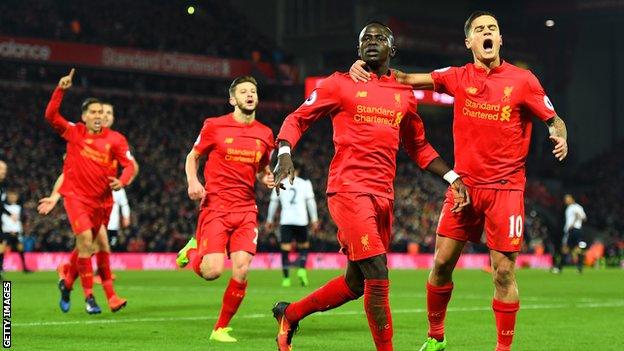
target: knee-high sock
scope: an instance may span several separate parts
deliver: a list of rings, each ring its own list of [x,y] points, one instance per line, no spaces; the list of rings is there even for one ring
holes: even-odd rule
[[[289,268],[290,264],[289,259],[289,251],[283,250],[281,250],[281,255],[282,269],[284,277],[287,278],[289,277]]]
[[[302,299],[296,302],[291,303],[286,310],[285,314],[287,319],[292,322],[298,321],[312,313],[316,312],[329,310],[337,307],[347,302],[358,298],[360,296],[351,291],[346,282],[344,276],[340,276],[330,281],[326,284]]]
[[[106,252],[98,252],[96,255],[96,260],[98,269],[98,273],[100,277],[102,282],[102,286],[105,292],[107,299],[109,299],[115,295],[115,291],[114,291],[111,271],[110,266],[110,253]]]
[[[91,258],[85,258],[79,257],[77,261],[77,265],[78,271],[83,289],[85,297],[89,297],[92,293],[93,287],[93,269],[91,263]]]
[[[247,282],[239,282],[232,278],[229,282],[223,296],[222,306],[219,317],[214,327],[214,330],[221,328],[227,327],[232,318],[236,313],[244,298],[246,292]]]
[[[494,299],[492,305],[493,310],[495,315],[497,331],[497,342],[496,351],[510,351],[515,331],[515,323],[517,311],[519,310],[519,302],[504,302]]]
[[[427,335],[440,341],[444,340],[444,322],[448,304],[452,295],[453,283],[438,287],[434,286],[427,282],[426,286],[427,294],[427,304],[429,328]]]
[[[201,270],[200,268],[203,257],[203,256],[199,255],[198,250],[196,249],[189,249],[187,252],[187,256],[189,259],[189,263],[194,272],[199,276],[203,278],[203,275],[201,274]]]
[[[78,270],[77,266],[78,258],[78,253],[77,249],[74,249],[71,253],[69,260],[69,268],[66,272],[65,285],[67,289],[72,290],[75,280],[78,276]]]
[[[389,281],[386,279],[366,279],[364,290],[364,305],[369,325],[376,347],[376,351],[393,351],[392,343],[393,329],[392,318],[389,303]]]

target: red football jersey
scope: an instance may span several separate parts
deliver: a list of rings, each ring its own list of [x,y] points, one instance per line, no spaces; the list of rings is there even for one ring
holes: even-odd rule
[[[335,154],[330,165],[327,193],[350,192],[367,193],[394,199],[394,181],[396,169],[396,156],[400,141],[412,159],[422,168],[426,168],[438,155],[425,138],[425,130],[421,119],[417,114],[417,102],[410,87],[398,84],[393,74],[380,77],[372,76],[372,80],[367,83],[354,83],[347,73],[336,72],[321,82],[302,105],[285,119],[277,139],[287,141],[294,147],[310,125],[321,117],[328,116],[332,118]]]
[[[255,120],[249,124],[237,122],[232,113],[223,116],[206,119],[200,133],[193,147],[195,151],[202,155],[207,155],[204,171],[206,195],[202,201],[201,206],[214,210],[226,212],[239,212],[257,210],[255,199],[254,185],[257,173],[268,165],[271,153],[274,147],[274,137],[270,128]]]
[[[554,108],[536,77],[528,70],[522,69],[506,62],[488,72],[472,63],[459,67],[450,67],[434,71],[432,75],[436,91],[450,94],[455,97],[453,127],[455,162],[455,170],[468,186],[501,189],[512,189],[523,190],[525,186],[525,163],[529,148],[532,126],[530,115],[534,115],[545,122],[556,115]]]
[[[120,180],[124,185],[128,184],[134,173],[135,169],[127,140],[123,135],[115,131],[105,128],[98,134],[90,134],[83,123],[73,123],[66,120],[59,111],[65,90],[57,88],[53,93],[45,112],[45,118],[52,126],[67,142],[67,151],[63,166],[64,180],[59,192],[64,196],[78,198],[82,201],[98,205],[104,202],[112,202],[112,191],[109,185],[109,176],[116,176],[118,161],[123,168]]]

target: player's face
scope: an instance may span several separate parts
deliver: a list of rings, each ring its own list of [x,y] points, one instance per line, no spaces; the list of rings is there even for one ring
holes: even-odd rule
[[[567,205],[569,205],[573,203],[574,203],[574,201],[573,197],[569,195],[565,195],[564,199],[564,203]]]
[[[114,121],[114,113],[113,106],[109,104],[103,104],[103,126],[109,128],[113,125]]]
[[[6,177],[8,168],[6,163],[2,161],[0,161],[0,181],[3,181]]]
[[[465,40],[466,47],[471,50],[476,59],[482,62],[490,62],[499,58],[500,48],[502,44],[502,36],[497,22],[495,18],[487,15],[483,15],[473,20],[469,35]]]
[[[234,94],[230,96],[230,104],[235,107],[238,107],[242,111],[247,114],[251,114],[256,110],[258,103],[257,87],[253,83],[249,82],[245,82],[238,84],[235,88]]]
[[[391,38],[391,33],[383,26],[375,24],[370,24],[361,31],[359,38],[358,52],[361,59],[369,65],[375,66],[379,66],[383,63],[387,62],[389,58],[394,56],[395,52],[395,48],[393,45],[393,41]]]
[[[103,108],[101,103],[91,103],[88,107],[86,111],[82,115],[82,119],[85,124],[87,128],[90,132],[96,133],[100,132],[103,126],[103,122],[104,118]]]

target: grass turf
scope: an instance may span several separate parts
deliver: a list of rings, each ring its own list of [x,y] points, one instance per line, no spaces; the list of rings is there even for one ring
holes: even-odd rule
[[[214,282],[202,281],[190,271],[130,271],[117,273],[116,290],[129,300],[128,307],[115,314],[108,309],[100,286],[95,286],[96,298],[104,312],[100,315],[85,314],[82,292],[78,281],[72,295],[72,309],[65,315],[59,309],[55,272],[41,272],[28,275],[9,273],[4,278],[12,281],[12,349],[19,350],[276,350],[274,339],[277,327],[269,311],[276,300],[292,301],[307,294],[340,272],[334,271],[310,271],[311,287],[280,288],[281,271],[252,271],[246,298],[231,324],[234,329],[232,335],[240,340],[235,344],[212,343],[207,338],[219,312],[222,294],[230,273]],[[624,270],[588,271],[581,276],[569,269],[559,276],[540,270],[522,270],[518,272],[521,299],[513,350],[624,350]],[[493,350],[496,338],[491,302],[493,289],[490,276],[484,272],[464,270],[454,273],[455,288],[449,308],[446,327],[450,350]],[[374,350],[361,299],[329,312],[312,315],[303,321],[293,343],[293,350]],[[417,350],[425,339],[427,327],[426,321],[424,285],[428,271],[397,270],[391,272],[391,305],[393,312],[395,350]]]

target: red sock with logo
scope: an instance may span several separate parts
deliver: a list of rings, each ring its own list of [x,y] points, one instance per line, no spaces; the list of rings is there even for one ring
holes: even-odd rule
[[[98,273],[100,277],[102,282],[102,286],[105,292],[107,299],[109,299],[115,295],[115,291],[114,291],[111,271],[110,266],[110,253],[106,252],[98,252],[96,255],[96,260],[98,269]]]
[[[510,351],[514,334],[516,315],[519,308],[519,302],[504,302],[494,299],[493,300],[492,307],[495,315],[497,331],[497,342],[496,351]]]
[[[189,260],[189,263],[194,272],[199,276],[203,278],[202,274],[201,273],[200,267],[203,257],[203,256],[198,254],[198,250],[196,249],[189,249],[187,252],[187,256]]]
[[[70,255],[69,261],[68,268],[65,275],[65,285],[67,289],[72,290],[75,280],[78,276],[77,262],[78,260],[78,252],[75,248]]]
[[[344,276],[340,276],[330,281],[326,284],[302,299],[296,302],[291,303],[287,308],[285,312],[286,318],[291,322],[296,322],[315,312],[330,310],[339,306],[347,302],[358,298],[359,296],[352,292],[345,280]]]
[[[230,321],[237,311],[242,302],[246,292],[247,282],[239,282],[231,278],[223,296],[222,306],[219,317],[214,327],[214,330],[227,327]]]
[[[448,304],[451,298],[453,287],[453,283],[437,287],[427,282],[426,286],[427,294],[427,307],[429,327],[428,336],[440,341],[444,340],[444,322]]]
[[[93,285],[93,269],[91,263],[91,258],[86,258],[78,257],[77,261],[77,265],[78,271],[85,296],[86,297],[92,295]]]
[[[392,318],[389,303],[389,281],[386,279],[366,279],[364,289],[364,305],[369,325],[376,347],[376,351],[393,351],[392,343],[393,331]]]

